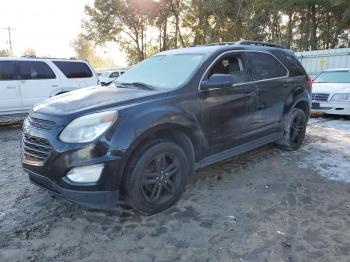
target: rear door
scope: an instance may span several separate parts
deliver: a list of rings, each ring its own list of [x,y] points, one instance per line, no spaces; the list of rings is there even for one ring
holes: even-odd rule
[[[257,101],[256,110],[253,116],[253,120],[250,127],[251,130],[256,133],[257,138],[268,134],[274,130],[278,130],[280,126],[280,122],[282,118],[285,102],[289,94],[292,87],[291,81],[288,77],[288,71],[280,61],[274,56],[268,53],[254,51],[250,51],[246,53],[252,73],[253,80],[256,86]]]
[[[46,62],[42,61],[19,61],[18,63],[20,79],[20,85],[22,96],[22,103],[24,107],[29,109],[35,104],[41,102],[55,94],[61,92],[59,80],[51,69]]]
[[[249,138],[248,130],[250,121],[255,110],[256,101],[255,90],[255,84],[250,83],[251,79],[246,65],[244,53],[233,52],[219,57],[212,67],[210,67],[203,80],[207,79],[214,74],[230,74],[233,78],[235,84],[231,87],[211,89],[199,92],[199,96],[201,105],[202,124],[205,134],[206,140],[206,144],[208,155],[217,153],[222,151],[247,142]]]
[[[0,61],[0,114],[6,112],[18,110],[22,110],[21,95],[16,65],[16,61]]]

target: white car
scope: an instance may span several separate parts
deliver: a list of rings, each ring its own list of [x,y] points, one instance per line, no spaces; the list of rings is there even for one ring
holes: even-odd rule
[[[324,71],[317,76],[313,81],[312,102],[312,112],[320,112],[329,114],[350,116],[350,69],[333,69]]]
[[[98,85],[98,79],[96,74],[88,62],[79,60],[65,59],[52,59],[30,58],[23,57],[19,58],[7,57],[0,57],[0,115],[5,115],[22,114],[27,112],[32,108],[34,104],[41,102],[50,97],[81,88]]]
[[[126,69],[118,69],[120,70],[106,71],[102,72],[99,76],[99,77],[101,84],[102,85],[106,85],[110,83],[126,72]]]

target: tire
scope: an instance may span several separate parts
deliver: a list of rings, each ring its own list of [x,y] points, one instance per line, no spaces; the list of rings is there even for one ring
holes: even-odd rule
[[[190,169],[187,157],[182,148],[171,142],[161,140],[135,154],[134,159],[131,161],[128,174],[126,178],[126,192],[128,204],[137,212],[147,215],[151,215],[159,212],[173,205],[179,198],[185,188],[187,177]]]
[[[289,115],[287,120],[286,120],[284,132],[283,137],[276,143],[278,147],[282,149],[291,151],[293,150],[297,150],[301,146],[303,142],[305,137],[307,120],[306,116],[303,110],[302,110],[298,108],[294,108]]]

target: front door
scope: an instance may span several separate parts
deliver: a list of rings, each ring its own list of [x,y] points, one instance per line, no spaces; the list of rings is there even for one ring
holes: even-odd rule
[[[16,61],[0,61],[0,114],[4,114],[10,112],[20,111],[22,109],[21,98],[21,94],[17,72],[16,67]]]
[[[246,133],[254,111],[256,102],[255,85],[250,83],[250,75],[248,72],[243,54],[235,52],[220,56],[215,64],[210,68],[204,77],[204,81],[214,74],[230,74],[233,78],[235,84],[230,87],[211,89],[204,91],[199,90],[199,95],[201,106],[201,115],[202,125],[205,135],[204,145],[209,155],[217,153],[248,141]]]
[[[41,61],[21,61],[19,62],[20,86],[22,94],[22,102],[24,107],[29,109],[35,104],[43,101],[48,98],[53,94],[57,94],[60,90],[59,80],[49,66],[45,62]]]

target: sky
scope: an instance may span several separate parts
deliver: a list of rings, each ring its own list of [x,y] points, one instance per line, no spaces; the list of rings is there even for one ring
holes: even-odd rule
[[[81,20],[85,18],[84,7],[87,4],[92,4],[94,0],[0,0],[0,49],[8,49],[8,31],[1,29],[9,26],[15,29],[12,33],[14,55],[21,55],[24,50],[28,48],[34,48],[39,56],[64,57],[72,57],[75,55],[74,50],[71,46],[71,42],[76,38],[81,31]],[[114,61],[116,65],[125,66],[125,56],[118,48],[115,44],[108,44],[108,46],[103,48],[97,48],[97,53],[104,57],[109,57]]]

